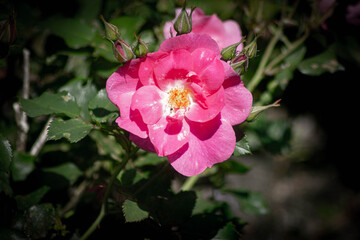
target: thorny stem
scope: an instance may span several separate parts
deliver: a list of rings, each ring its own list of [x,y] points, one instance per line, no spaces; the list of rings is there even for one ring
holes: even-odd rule
[[[107,186],[103,199],[100,212],[98,216],[92,224],[88,229],[82,236],[79,240],[84,240],[88,238],[96,229],[102,220],[105,216],[107,211],[107,203],[110,192],[113,184],[114,184],[115,180],[120,172],[126,165],[129,160],[139,149],[140,148],[136,147],[132,151],[127,154],[126,154],[124,159],[115,169]]]

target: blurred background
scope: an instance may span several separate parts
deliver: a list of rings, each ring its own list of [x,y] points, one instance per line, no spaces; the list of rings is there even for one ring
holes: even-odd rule
[[[255,122],[247,124],[244,128],[252,153],[241,157],[241,162],[250,169],[245,175],[226,174],[224,186],[251,190],[256,193],[250,205],[239,203],[237,199],[214,189],[214,195],[217,199],[228,202],[233,212],[249,224],[244,228],[243,239],[324,239],[329,240],[360,239],[360,176],[356,157],[358,129],[357,83],[359,79],[360,59],[360,1],[313,0],[299,1],[292,0],[252,1],[230,0],[188,1],[188,6],[196,6],[204,10],[207,15],[216,14],[223,20],[232,19],[239,23],[243,35],[251,39],[258,35],[258,56],[250,61],[248,70],[242,78],[246,85],[254,74],[274,32],[273,26],[284,26],[283,36],[276,45],[272,59],[286,51],[286,47],[309,32],[304,41],[284,60],[278,64],[277,71],[268,73],[253,92],[255,102],[264,105],[281,99],[280,107],[270,109],[261,114]],[[103,26],[99,18],[100,14],[118,24],[125,40],[132,43],[135,39],[133,33],[141,34],[142,38],[149,46],[150,51],[155,51],[163,40],[162,25],[175,17],[176,1],[166,0],[75,1],[65,0],[60,2],[20,1],[8,1],[0,0],[0,10],[1,32],[8,30],[8,37],[1,36],[0,81],[2,85],[0,89],[0,132],[15,147],[17,143],[17,127],[13,105],[21,96],[23,72],[23,48],[30,50],[30,99],[48,90],[56,91],[73,78],[91,79],[99,88],[104,88],[106,79],[118,66],[112,54],[111,46],[103,37]],[[26,149],[34,142],[46,119],[31,119]],[[29,183],[13,181],[18,193],[25,193]],[[52,160],[51,145],[42,155]],[[66,152],[67,144],[53,146]],[[95,145],[88,139],[84,139],[80,144]],[[47,166],[48,162],[39,162],[37,166]],[[82,156],[91,158],[92,150]]]

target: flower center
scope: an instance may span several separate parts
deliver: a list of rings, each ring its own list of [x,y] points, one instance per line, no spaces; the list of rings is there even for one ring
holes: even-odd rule
[[[168,93],[168,102],[172,110],[173,109],[175,110],[180,109],[186,109],[190,104],[191,103],[189,95],[190,91],[189,89],[185,89],[176,87],[176,88],[171,89]]]

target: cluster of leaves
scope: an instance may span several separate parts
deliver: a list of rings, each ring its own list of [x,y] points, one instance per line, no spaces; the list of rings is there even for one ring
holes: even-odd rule
[[[205,172],[194,191],[180,186],[188,181],[172,170],[166,159],[137,149],[128,139],[128,134],[113,123],[118,115],[118,109],[108,100],[105,89],[105,80],[119,65],[113,55],[111,46],[104,38],[104,30],[98,15],[102,14],[120,29],[122,39],[130,43],[135,40],[133,33],[139,34],[153,52],[163,39],[161,25],[174,17],[175,2],[168,0],[130,1],[81,1],[65,1],[62,12],[48,6],[30,5],[21,1],[13,7],[17,12],[17,39],[10,51],[8,61],[1,60],[0,65],[9,68],[22,58],[19,49],[25,47],[31,49],[31,99],[19,98],[20,107],[29,117],[30,129],[27,144],[29,151],[18,151],[16,144],[17,126],[13,116],[4,115],[6,120],[1,120],[0,151],[0,239],[67,239],[79,237],[85,232],[105,206],[106,215],[97,230],[91,235],[94,239],[117,235],[130,234],[135,239],[238,239],[246,223],[233,213],[230,205],[225,201],[216,199],[215,192],[232,195],[238,201],[242,211],[252,214],[267,214],[268,208],[263,197],[258,193],[232,186],[226,186],[226,174],[244,174],[251,169],[241,163],[241,156],[251,153],[248,139],[254,150],[265,149],[274,153],[285,153],[289,147],[290,127],[287,122],[271,121],[261,118],[254,123],[236,126],[238,139],[233,157]],[[296,72],[314,76],[343,69],[336,57],[335,47],[326,48],[323,52],[308,56],[306,41],[309,37],[309,31],[299,27],[300,19],[292,18],[291,6],[285,8],[276,1],[249,1],[245,3],[212,0],[208,1],[194,1],[193,4],[205,10],[208,14],[216,12],[223,19],[234,18],[238,21],[250,41],[252,33],[264,33],[259,42],[260,56],[253,60],[243,80],[255,89],[255,82],[265,79],[254,93],[257,105],[268,104],[281,95]],[[46,133],[45,145],[38,151],[32,152],[41,141],[42,132]],[[120,173],[116,174],[115,167],[129,158],[129,162]],[[290,41],[286,33],[295,27],[304,30],[292,35]],[[285,9],[288,15],[283,14],[280,25],[273,20]],[[8,74],[21,81],[22,76]],[[69,4],[75,4],[74,10],[69,9]],[[254,108],[254,114],[258,115],[259,108]],[[14,101],[12,95],[5,101]],[[273,37],[267,40],[266,33]]]

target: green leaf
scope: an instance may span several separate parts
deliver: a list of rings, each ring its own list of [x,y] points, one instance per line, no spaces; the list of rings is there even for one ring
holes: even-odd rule
[[[92,125],[87,123],[82,120],[78,119],[63,120],[59,118],[55,118],[51,123],[48,129],[48,133],[47,140],[57,140],[64,137],[72,143],[80,141],[82,139],[89,134],[89,132],[93,129]]]
[[[63,38],[67,45],[72,48],[76,49],[90,45],[91,42],[95,34],[95,30],[91,25],[87,24],[85,20],[78,18],[53,18],[44,22],[43,26],[49,28],[53,33],[62,38]]]
[[[246,136],[239,140],[241,141],[236,142],[236,144],[234,152],[234,156],[238,157],[243,155],[250,154],[251,154],[250,146],[247,140]]]
[[[134,33],[137,33],[140,29],[145,23],[146,22],[144,18],[139,16],[120,16],[122,17],[118,17],[111,20],[110,23],[113,24],[118,27],[121,35],[121,38],[127,42],[130,43],[135,39],[134,37]]]
[[[225,171],[228,173],[243,174],[249,171],[250,169],[250,168],[237,161],[233,159],[228,159],[228,160],[222,163],[221,162],[221,167],[227,170]]]
[[[240,235],[236,228],[232,222],[228,222],[224,227],[220,229],[214,238],[211,239],[213,240],[235,240],[239,239]]]
[[[46,92],[39,97],[34,99],[20,99],[20,103],[23,110],[31,117],[37,117],[42,115],[53,114],[64,114],[71,118],[79,116],[81,111],[80,107],[77,104],[73,96],[66,92],[63,92],[55,94]]]
[[[14,153],[14,158],[11,169],[12,177],[14,181],[24,181],[27,177],[34,169],[35,168],[34,164],[35,158],[34,156],[18,152]]]
[[[44,186],[34,191],[27,195],[23,196],[16,196],[15,199],[17,203],[17,207],[21,210],[25,210],[34,205],[39,203],[40,201],[43,197],[50,189],[50,187],[46,186]]]
[[[118,108],[108,99],[107,94],[105,89],[101,89],[91,101],[89,101],[89,105],[88,106],[90,110],[90,115],[98,122],[105,122],[112,118],[114,118],[119,115],[118,114]]]
[[[78,178],[83,174],[75,164],[70,162],[68,162],[57,166],[48,168],[44,168],[42,169],[44,172],[53,173],[60,175],[67,179],[71,185],[72,184],[75,183]]]
[[[88,108],[88,104],[90,100],[96,96],[97,92],[96,88],[92,83],[91,81],[85,81],[81,78],[76,78],[72,80],[67,84],[60,88],[60,91],[65,91],[72,95],[76,100],[77,104],[81,107],[81,114],[80,114],[85,120],[90,121],[90,114]]]
[[[108,98],[107,94],[106,89],[101,89],[96,95],[89,103],[89,108],[91,109],[102,108],[109,111],[118,111],[118,109]]]
[[[306,75],[317,76],[318,76],[326,72],[334,73],[335,72],[340,70],[344,70],[344,67],[337,61],[334,49],[331,45],[325,52],[310,58],[306,59],[299,64],[298,68],[300,72]]]
[[[119,157],[122,152],[122,148],[121,147],[116,140],[114,136],[110,135],[106,135],[104,134],[100,131],[92,131],[89,136],[95,141],[100,155],[110,155],[113,159],[120,160]]]
[[[235,195],[238,199],[242,211],[253,214],[259,215],[263,215],[269,213],[269,209],[265,200],[262,194],[257,192],[246,191],[232,190],[227,190],[227,192],[229,192]]]
[[[114,55],[112,45],[111,43],[99,34],[100,35],[95,35],[94,39],[91,44],[94,49],[93,55],[94,57],[98,57],[100,56],[109,61],[113,63],[115,62],[117,67],[116,68],[118,67],[118,62]]]
[[[140,208],[139,207],[137,203],[126,199],[123,205],[123,211],[126,222],[138,222],[148,217],[149,213],[145,211]]]
[[[11,162],[12,158],[12,150],[9,141],[6,139],[0,134],[0,171],[8,172]]]

